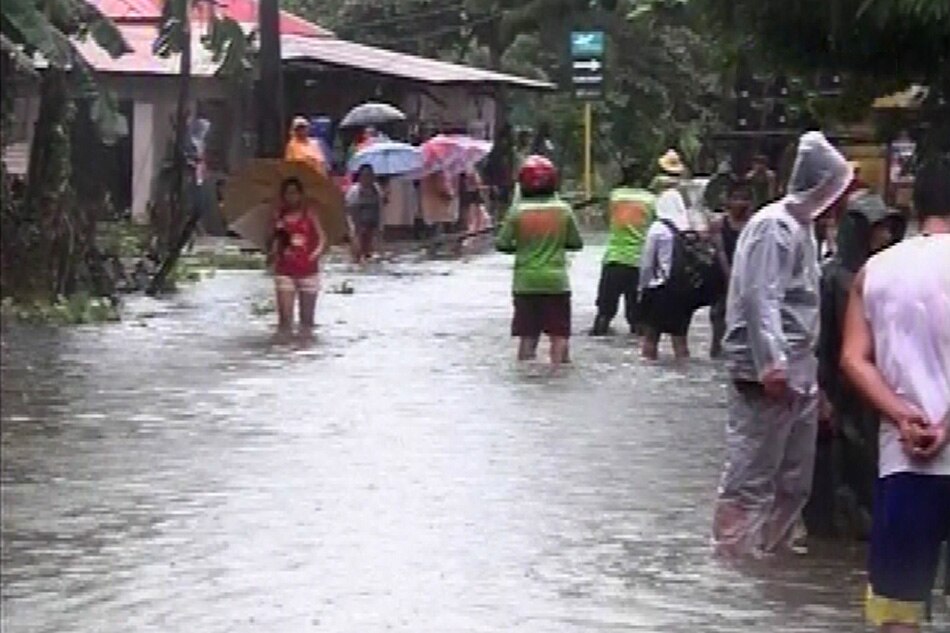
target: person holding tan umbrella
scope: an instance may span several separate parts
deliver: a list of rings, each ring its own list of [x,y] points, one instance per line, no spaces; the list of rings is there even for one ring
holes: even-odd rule
[[[328,247],[326,236],[315,213],[304,198],[303,185],[299,179],[290,176],[280,184],[280,197],[274,222],[274,236],[271,243],[270,257],[274,264],[275,284],[280,333],[289,333],[293,326],[295,304],[299,298],[300,330],[303,337],[312,335],[316,302],[320,287],[320,259]]]
[[[230,179],[225,190],[224,216],[233,230],[268,253],[274,272],[279,334],[286,335],[293,331],[295,309],[299,303],[300,333],[305,338],[312,335],[317,297],[320,287],[320,259],[330,246],[340,242],[346,233],[342,194],[329,177],[318,172],[305,161],[253,160],[247,168]]]

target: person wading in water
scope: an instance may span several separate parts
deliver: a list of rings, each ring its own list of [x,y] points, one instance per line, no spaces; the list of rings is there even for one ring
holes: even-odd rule
[[[534,360],[541,335],[546,334],[551,340],[550,360],[553,369],[568,361],[568,346],[571,333],[571,294],[566,252],[580,250],[583,246],[574,214],[569,205],[558,198],[558,173],[553,163],[543,156],[529,156],[518,173],[522,198],[507,216],[496,240],[498,251],[515,255],[513,286],[514,315],[512,323],[512,336],[519,338],[518,360]]]
[[[314,211],[309,207],[304,197],[303,184],[296,178],[290,178],[283,181],[280,188],[280,204],[275,215],[274,232],[272,240],[271,257],[274,263],[275,284],[279,323],[278,334],[282,336],[290,334],[293,328],[295,303],[299,300],[300,334],[304,337],[312,336],[314,325],[315,307],[320,286],[319,270],[321,257],[327,247],[327,239]]]
[[[656,197],[650,192],[635,186],[637,165],[630,163],[624,166],[621,184],[610,193],[608,210],[609,216],[609,236],[599,283],[596,303],[598,312],[590,335],[601,336],[608,334],[611,323],[617,313],[621,296],[624,301],[625,316],[631,333],[639,334],[642,326],[640,313],[639,290],[640,260],[647,230],[654,219]]]
[[[845,191],[852,178],[852,170],[842,155],[817,131],[801,136],[787,196],[757,212],[743,229],[737,244],[729,287],[724,351],[731,381],[726,439],[727,451],[713,519],[713,540],[717,554],[734,556],[771,554],[780,550],[799,550],[795,532],[811,491],[816,445],[819,400],[815,351],[819,327],[819,268],[814,236],[814,220],[827,212]]]

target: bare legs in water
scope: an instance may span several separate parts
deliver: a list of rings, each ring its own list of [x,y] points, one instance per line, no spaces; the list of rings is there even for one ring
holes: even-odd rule
[[[299,292],[295,290],[279,289],[276,293],[276,298],[278,317],[278,337],[283,338],[291,336],[293,331],[295,306],[297,307],[299,296],[299,335],[303,338],[312,338],[315,324],[315,310],[318,293],[304,292]]]
[[[654,361],[658,359],[658,348],[661,335],[657,332],[651,329],[646,329],[642,342],[641,353],[642,357],[648,360]],[[676,360],[687,360],[690,356],[687,337],[675,336],[671,336],[672,344]]]
[[[552,369],[557,369],[563,364],[570,363],[569,346],[569,338],[565,337],[550,337],[550,362]],[[537,359],[537,349],[541,340],[536,337],[521,337],[519,342],[518,355],[518,361],[525,361]]]

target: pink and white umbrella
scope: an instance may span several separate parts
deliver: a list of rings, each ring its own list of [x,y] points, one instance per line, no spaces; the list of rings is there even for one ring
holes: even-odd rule
[[[456,175],[467,172],[488,156],[492,149],[492,142],[461,135],[438,135],[422,144],[423,166],[423,173],[429,174],[441,171],[449,175]]]

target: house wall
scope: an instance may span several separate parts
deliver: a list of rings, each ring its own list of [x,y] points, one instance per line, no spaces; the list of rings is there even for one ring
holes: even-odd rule
[[[420,127],[420,132],[434,132],[449,129],[465,129],[475,136],[490,138],[494,129],[496,105],[490,89],[484,86],[429,86],[345,71],[289,73],[284,78],[288,85],[287,114],[327,114],[338,120],[352,106],[370,99],[389,101],[403,108],[412,124]],[[171,145],[179,84],[178,77],[119,74],[101,74],[98,79],[118,100],[131,102],[131,215],[135,222],[147,224],[160,170]],[[216,179],[238,168],[254,155],[253,114],[248,95],[241,96],[225,81],[211,77],[195,77],[191,86],[191,110],[212,121],[208,145],[208,165],[211,178]],[[11,173],[25,173],[34,124],[38,113],[38,98],[34,89],[25,93],[18,118],[21,133],[3,155]]]
[[[108,75],[101,78],[102,83],[120,99],[127,99],[134,103],[130,131],[132,135],[132,195],[131,214],[134,222],[143,224],[149,222],[149,209],[153,199],[160,170],[173,142],[174,121],[177,107],[179,84],[178,78],[169,76],[146,76]],[[216,78],[200,77],[192,79],[190,111],[203,116],[221,109],[205,107],[206,102],[228,103],[230,94],[227,82]],[[240,154],[237,148],[241,142],[241,135],[228,132],[222,136],[216,126],[230,126],[232,118],[229,112],[224,116],[212,117],[212,133],[231,141],[221,151],[224,157],[219,159],[226,167],[233,157]]]
[[[470,135],[482,138],[492,138],[496,116],[496,102],[492,94],[483,87],[477,86],[460,85],[458,86],[441,86],[411,91],[406,94],[401,104],[410,119],[417,121],[432,131],[451,129],[466,129]]]
[[[130,101],[132,105],[129,129],[132,136],[132,215],[135,222],[148,222],[148,211],[157,175],[172,138],[173,123],[177,103],[178,79],[170,76],[102,75],[98,77],[101,86],[114,94],[118,102]],[[16,99],[12,141],[3,154],[4,162],[10,174],[25,176],[29,161],[29,151],[39,110],[39,97],[36,85],[24,85]],[[230,103],[230,89],[226,82],[215,78],[198,77],[192,81],[192,111],[201,111],[199,103],[213,101]],[[242,136],[238,134],[227,134],[223,137],[230,139],[223,151],[227,158],[224,163],[239,160],[241,154]],[[228,125],[235,119],[229,111],[223,124]]]
[[[24,83],[13,87],[4,87],[4,90],[15,89],[13,125],[10,131],[9,145],[3,149],[2,159],[9,174],[17,176],[25,176],[28,168],[29,160],[29,150],[39,112],[39,95],[37,85],[33,83]]]

